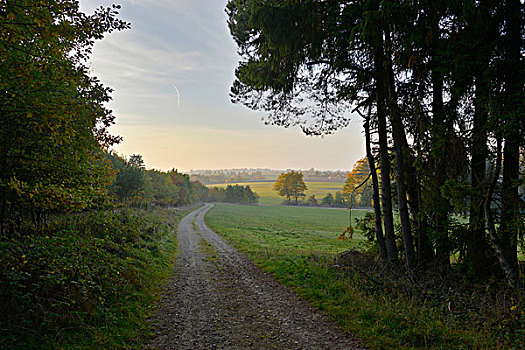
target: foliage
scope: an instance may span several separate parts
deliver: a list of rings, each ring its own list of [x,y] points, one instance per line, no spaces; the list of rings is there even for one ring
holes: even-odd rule
[[[337,207],[346,207],[348,202],[344,195],[339,191],[338,190],[335,194],[334,201],[334,206]]]
[[[343,185],[342,192],[348,199],[351,206],[366,207],[372,207],[371,185],[370,170],[368,163],[368,161],[365,157],[358,160],[354,165],[352,171],[347,173],[345,184]]]
[[[181,173],[174,169],[166,172],[153,169],[147,170],[141,155],[133,155],[126,159],[114,153],[109,153],[108,157],[111,161],[116,172],[116,179],[110,189],[110,194],[114,196],[119,203],[126,203],[138,206],[146,206],[151,204],[165,206],[181,206],[207,200],[209,190],[197,181],[192,182],[187,174]]]
[[[318,201],[316,197],[314,196],[316,195],[311,195],[308,199],[309,204],[312,205],[318,205]]]
[[[291,197],[295,197],[295,202],[297,203],[299,197],[305,197],[305,191],[308,189],[306,185],[303,180],[303,174],[299,171],[292,170],[285,173],[281,173],[277,179],[273,186],[274,190],[278,192],[279,195],[287,198],[290,204]]]
[[[241,56],[231,91],[232,100],[253,109],[269,112],[267,123],[285,126],[300,126],[306,134],[326,134],[349,124],[347,111],[352,110],[362,116],[367,140],[367,160],[373,160],[378,155],[382,193],[376,178],[372,195],[376,195],[376,235],[382,251],[381,257],[394,265],[398,264],[393,221],[393,207],[398,211],[407,273],[413,274],[424,266],[440,265],[445,269],[450,268],[451,257],[458,256],[475,278],[504,275],[492,267],[497,260],[509,283],[521,290],[525,301],[525,289],[519,284],[518,243],[522,239],[523,205],[523,168],[519,158],[524,149],[525,77],[523,54],[525,19],[523,5],[519,0],[500,1],[434,2],[309,0],[291,1],[230,0],[227,4],[230,31]],[[453,228],[456,214],[469,215],[468,231],[463,235]],[[357,187],[349,182],[347,188],[350,194]]]
[[[369,242],[373,242],[375,239],[375,226],[374,228],[375,221],[374,214],[371,212],[366,212],[363,218],[355,218],[356,226],[357,229],[361,231],[364,236],[366,237]]]
[[[333,195],[330,193],[328,193],[322,200],[322,204],[328,206],[333,206],[335,203]]]
[[[0,165],[0,221],[2,234],[14,234],[23,220],[31,217],[36,226],[41,226],[44,215],[56,211],[68,212],[93,208],[104,203],[108,185],[112,180],[113,175],[101,150],[101,145],[108,146],[121,140],[108,134],[106,129],[115,121],[111,111],[104,107],[110,99],[110,90],[89,73],[88,60],[95,41],[102,39],[105,33],[129,28],[129,24],[117,19],[119,6],[97,9],[94,14],[88,16],[80,11],[78,0],[54,0],[42,1],[14,0],[0,2],[0,157],[2,161]]]
[[[259,199],[259,195],[251,190],[249,185],[244,186],[238,185],[228,185],[224,188],[215,187],[208,189],[208,201],[213,202],[224,202],[242,204],[257,204]]]
[[[67,217],[58,215],[41,235],[28,234],[16,239],[4,240],[0,242],[0,331],[0,347],[5,348],[140,348],[139,342],[144,335],[145,323],[164,280],[169,276],[176,248],[174,232],[180,219],[189,210],[157,209],[124,209],[109,211],[94,211]]]
[[[114,169],[116,169],[116,178],[112,186],[112,192],[122,199],[130,198],[134,196],[137,196],[144,187],[145,179],[143,167],[137,166],[137,162],[128,161],[114,154],[110,153],[108,155]]]

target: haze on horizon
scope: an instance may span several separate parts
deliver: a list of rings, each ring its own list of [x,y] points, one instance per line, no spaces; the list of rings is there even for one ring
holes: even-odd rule
[[[226,1],[208,0],[199,1],[189,0],[123,0],[120,18],[131,22],[132,30],[110,34],[95,45],[91,66],[93,73],[106,85],[114,89],[113,100],[110,105],[117,118],[111,132],[122,136],[125,140],[114,149],[122,155],[141,154],[148,168],[166,170],[174,168],[184,171],[195,169],[265,168],[274,169],[305,169],[336,170],[351,169],[356,160],[364,156],[364,143],[360,118],[356,115],[348,127],[324,138],[306,136],[297,128],[287,129],[265,125],[261,120],[262,114],[231,103],[229,93],[238,59],[235,45],[228,31],[224,9]],[[95,8],[108,3],[98,0],[81,0],[81,9],[89,13]]]

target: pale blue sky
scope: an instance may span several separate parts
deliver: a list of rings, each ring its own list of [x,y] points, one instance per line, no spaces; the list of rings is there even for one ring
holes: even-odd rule
[[[193,169],[244,168],[304,169],[314,167],[318,169],[351,169],[354,162],[364,155],[363,138],[360,117],[355,117],[348,128],[323,138],[306,137],[298,128],[286,129],[262,124],[262,112],[254,112],[240,105],[230,103],[229,92],[238,58],[235,45],[229,34],[224,9],[227,0],[128,0],[117,2],[122,5],[121,18],[130,22],[133,29],[107,35],[104,40],[96,43],[91,66],[94,74],[115,91],[110,105],[118,119],[111,131],[124,137],[124,141],[115,149],[123,155],[142,154],[148,168],[189,170]],[[101,5],[109,6],[112,1],[80,0],[82,10],[89,13]]]

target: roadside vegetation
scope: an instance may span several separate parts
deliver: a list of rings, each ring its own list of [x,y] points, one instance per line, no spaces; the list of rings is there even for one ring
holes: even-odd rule
[[[445,273],[437,269],[416,280],[407,276],[402,269],[385,267],[378,259],[377,248],[373,242],[373,230],[374,220],[361,211],[354,211],[352,216],[360,222],[352,239],[336,239],[348,224],[348,214],[343,211],[317,208],[280,207],[243,207],[218,203],[206,216],[206,223],[253,260],[257,265],[294,290],[299,295],[330,315],[347,331],[361,339],[365,345],[373,349],[396,348],[466,348],[523,348],[525,344],[525,315],[519,308],[515,294],[510,287],[502,286],[495,278],[488,283],[474,283],[464,279],[461,273]]]
[[[176,229],[181,218],[194,207],[181,209],[157,208],[143,209],[122,208],[111,210],[86,212],[70,216],[55,215],[47,224],[45,229],[37,233],[29,229],[24,229],[22,235],[0,241],[0,302],[2,313],[0,320],[0,348],[23,348],[55,349],[60,348],[140,348],[149,333],[147,320],[158,297],[164,282],[170,277],[176,252]]]

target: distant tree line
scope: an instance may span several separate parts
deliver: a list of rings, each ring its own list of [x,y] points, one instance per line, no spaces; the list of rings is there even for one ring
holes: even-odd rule
[[[322,0],[284,1],[230,0],[227,5],[230,30],[241,56],[232,88],[232,100],[254,109],[268,112],[266,123],[283,126],[300,126],[307,135],[323,135],[349,125],[348,111],[353,111],[362,117],[367,159],[372,187],[377,247],[384,262],[393,266],[404,265],[411,275],[432,265],[448,271],[451,266],[451,257],[471,277],[505,276],[510,284],[525,293],[519,279],[518,257],[519,245],[523,246],[524,218],[523,182],[525,131],[524,7],[521,0],[495,1],[433,1],[421,2],[361,0],[357,1]],[[394,209],[400,220],[399,231],[394,227]],[[458,215],[464,215],[467,220],[458,220]]]
[[[268,169],[232,169],[228,170],[191,170],[189,173],[192,181],[198,181],[206,185],[215,184],[249,182],[270,181],[281,173],[281,171]],[[301,171],[306,181],[333,182],[344,182],[346,173],[343,171],[323,171],[312,168],[310,169]]]
[[[242,182],[259,181],[264,180],[264,176],[262,171],[258,170],[252,171],[246,170],[242,170],[237,171],[233,170],[203,170],[198,172],[194,171],[190,173],[191,181],[198,181],[202,183],[207,185],[214,184],[235,183]]]
[[[151,204],[167,206],[179,206],[201,201],[237,203],[242,204],[254,204],[258,202],[258,195],[252,191],[249,186],[229,185],[225,188],[209,188],[197,181],[191,181],[189,175],[181,173],[174,169],[166,172],[157,170],[146,170],[141,155],[133,155],[126,159],[111,152],[108,156],[116,171],[116,177],[114,183],[110,186],[109,195],[114,197],[117,201],[137,205],[147,205]]]
[[[188,175],[180,173],[174,169],[166,172],[155,170],[146,170],[141,155],[133,155],[126,159],[113,153],[109,153],[108,156],[116,172],[115,176],[115,180],[109,188],[109,196],[113,198],[113,201],[136,205],[149,205],[149,204],[178,206],[206,200],[208,189],[203,185],[197,182],[191,182]]]
[[[212,202],[222,202],[244,204],[254,204],[258,203],[259,198],[258,194],[252,191],[249,185],[245,186],[237,185],[229,185],[224,188],[214,187],[209,189],[207,195],[207,201]]]

